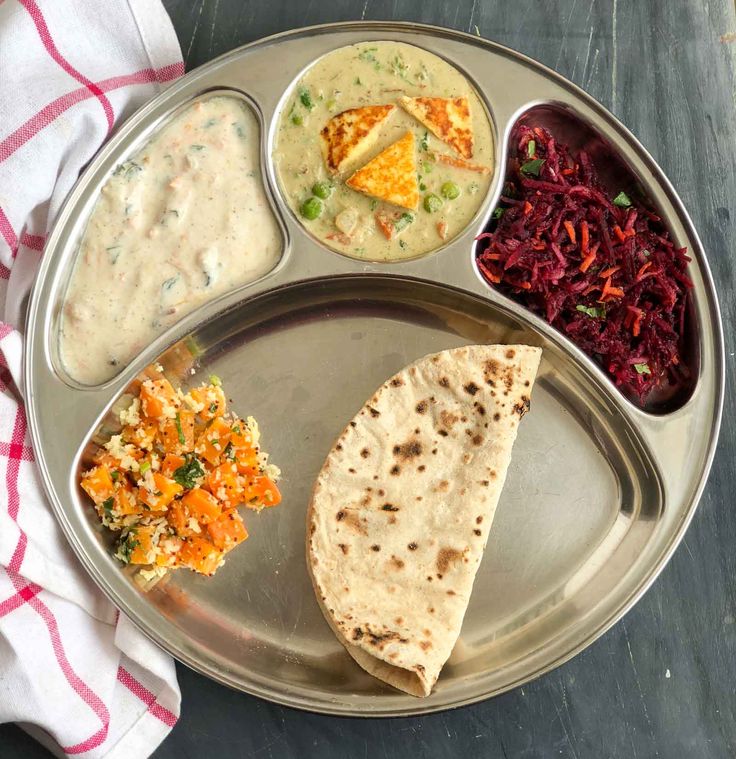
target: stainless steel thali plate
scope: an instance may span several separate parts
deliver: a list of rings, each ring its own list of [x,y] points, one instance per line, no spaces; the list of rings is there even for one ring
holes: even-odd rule
[[[721,326],[713,284],[698,236],[669,182],[635,138],[594,100],[552,71],[504,47],[457,32],[410,24],[356,23],[311,28],[278,35],[238,49],[187,75],[131,118],[91,164],[71,194],[50,237],[28,313],[25,373],[30,427],[42,478],[57,516],[75,552],[101,588],[147,635],[186,664],[225,684],[291,706],[338,714],[371,715],[417,714],[473,702],[515,687],[571,658],[620,618],[650,585],[682,537],[702,491],[718,438],[724,379]],[[331,633],[314,599],[304,557],[305,511],[314,479],[336,435],[374,389],[399,368],[426,353],[474,342],[527,342],[545,349],[532,409],[521,428],[508,478],[459,641],[432,695],[421,701],[385,686],[360,670]],[[500,193],[508,135],[518,116],[533,108],[562,125],[573,142],[576,127],[593,135],[638,181],[663,215],[678,245],[687,246],[693,259],[692,351],[697,374],[690,396],[663,412],[642,411],[624,398],[597,366],[554,329],[485,285],[474,268],[473,239],[483,228]],[[58,320],[79,238],[101,186],[115,165],[136,150],[177,107],[205,93],[226,90],[244,93],[260,119],[264,178],[284,230],[284,254],[274,272],[199,309],[155,341],[117,377],[98,387],[81,387],[65,376],[58,358]],[[269,156],[277,110],[287,89],[313,60],[339,46],[371,40],[397,40],[421,46],[446,58],[470,78],[484,98],[492,118],[498,161],[488,197],[468,230],[440,252],[405,263],[377,264],[348,259],[327,250],[306,234],[281,201]],[[111,555],[104,535],[77,486],[81,457],[114,403],[141,368],[158,359],[170,375],[193,382],[218,373],[236,410],[260,420],[266,447],[283,470],[284,504],[253,519],[252,536],[213,579],[179,571],[146,595]]]

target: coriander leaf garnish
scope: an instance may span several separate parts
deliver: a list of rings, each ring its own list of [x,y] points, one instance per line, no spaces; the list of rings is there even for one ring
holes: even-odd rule
[[[200,479],[204,477],[205,473],[202,463],[192,454],[185,455],[185,463],[174,471],[172,476],[175,481],[185,489],[191,489],[195,487]]]
[[[598,307],[588,307],[584,305],[577,305],[576,310],[586,314],[594,318],[605,318],[606,314],[604,307],[596,308]]]
[[[634,364],[634,368],[638,374],[642,375],[643,374],[651,374],[651,369],[647,363],[637,363],[639,364]]]
[[[105,514],[110,519],[112,515],[112,510],[114,502],[114,497],[112,496],[103,501],[101,505]]]
[[[632,202],[626,193],[622,191],[613,199],[613,204],[620,207],[627,208],[631,206]]]
[[[399,219],[394,222],[394,225],[396,233],[400,232],[410,224],[414,221],[414,217],[411,213],[405,212],[401,214]]]
[[[306,108],[311,111],[315,106],[310,91],[305,87],[299,88],[299,99],[302,105]]]
[[[545,162],[545,159],[535,159],[526,162],[522,165],[520,169],[522,173],[532,176],[539,176],[542,167]]]
[[[177,432],[179,442],[182,446],[186,444],[186,439],[183,432],[181,423],[180,414],[176,412],[175,420],[175,424]]]

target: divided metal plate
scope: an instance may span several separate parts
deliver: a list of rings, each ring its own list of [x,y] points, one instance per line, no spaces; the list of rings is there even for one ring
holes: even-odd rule
[[[310,28],[280,35],[238,49],[187,75],[131,118],[91,164],[71,194],[50,237],[28,312],[25,374],[31,432],[43,481],[57,516],[76,553],[100,587],[146,634],[182,661],[220,682],[288,705],[331,713],[365,715],[415,714],[470,703],[519,685],[573,656],[619,619],[652,582],[681,538],[700,496],[716,445],[723,394],[723,346],[716,296],[700,242],[680,201],[652,159],[629,132],[585,93],[544,67],[508,49],[465,34],[409,24],[359,23]],[[474,342],[527,342],[545,349],[531,412],[522,423],[508,478],[459,641],[432,695],[421,701],[383,685],[360,670],[330,632],[313,596],[304,557],[305,511],[314,478],[335,437],[369,394],[396,370],[425,353]],[[649,413],[628,402],[597,366],[555,330],[487,286],[475,271],[473,240],[483,228],[500,192],[509,131],[520,114],[539,107],[592,134],[635,176],[665,218],[677,243],[689,248],[695,285],[691,323],[696,376],[690,396],[663,412]],[[138,147],[181,104],[213,90],[242,92],[254,106],[261,124],[264,178],[284,228],[285,249],[279,265],[266,277],[200,308],[155,341],[121,375],[98,387],[81,387],[65,376],[58,358],[58,319],[79,238],[101,185],[115,166]],[[342,45],[379,39],[409,42],[439,54],[464,71],[484,97],[492,117],[498,154],[494,178],[481,212],[465,233],[439,252],[405,263],[375,264],[348,259],[323,248],[307,234],[283,205],[269,158],[277,109],[289,87],[315,58]],[[250,518],[251,537],[211,580],[178,571],[146,595],[110,554],[107,538],[76,484],[85,448],[131,380],[153,360],[160,360],[173,379],[195,383],[215,372],[221,377],[234,408],[261,421],[265,447],[284,470],[282,506]],[[193,344],[198,355],[189,374]]]

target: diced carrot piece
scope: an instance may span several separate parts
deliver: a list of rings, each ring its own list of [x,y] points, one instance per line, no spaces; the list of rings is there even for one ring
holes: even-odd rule
[[[194,436],[195,416],[193,411],[185,409],[180,409],[177,413],[174,419],[170,419],[165,422],[162,428],[162,441],[164,449],[167,453],[180,454],[194,449]]]
[[[175,500],[171,505],[167,512],[166,517],[168,522],[178,535],[184,537],[197,533],[190,527],[189,520],[192,518],[188,508],[181,500]]]
[[[231,431],[229,440],[235,448],[249,448],[253,447],[253,437],[250,430],[245,422],[236,418],[231,425]]]
[[[102,449],[95,455],[94,460],[95,464],[106,466],[111,472],[120,466],[120,460],[113,456],[106,449]]]
[[[278,505],[282,499],[281,493],[275,483],[266,476],[258,476],[245,486],[244,501],[249,508],[258,508],[262,506],[270,507]]]
[[[174,536],[166,536],[165,543],[165,552],[162,551],[157,554],[155,562],[157,566],[174,566],[177,561],[177,555],[183,545],[183,541],[178,537]],[[160,542],[158,546],[163,547]]]
[[[155,423],[150,422],[144,422],[135,427],[131,426],[126,426],[121,433],[124,441],[135,445],[146,450],[150,450],[153,446],[158,429]]]
[[[230,509],[222,514],[219,518],[207,526],[207,531],[212,542],[217,548],[225,552],[229,551],[248,537],[248,532],[239,513],[234,509]]]
[[[395,232],[395,226],[393,221],[385,212],[379,211],[374,216],[377,225],[382,234],[387,240],[391,240]]]
[[[443,240],[447,239],[448,225],[445,220],[440,220],[442,221],[437,222],[436,228],[439,237]]]
[[[221,417],[216,417],[210,425],[203,431],[199,437],[195,448],[196,452],[213,465],[217,464],[231,437],[231,429],[227,422]]]
[[[117,513],[125,516],[137,513],[141,511],[138,502],[136,490],[126,483],[125,485],[118,487],[115,493],[114,507]]]
[[[523,209],[523,215],[527,215],[531,212],[533,207],[531,203],[529,201],[525,201]]]
[[[154,547],[153,536],[155,532],[156,528],[152,526],[140,526],[131,531],[126,541],[131,548],[130,554],[129,563],[134,564],[149,564],[154,562],[152,554]]]
[[[186,459],[182,456],[171,453],[167,453],[161,465],[161,473],[166,477],[171,478],[176,470],[186,463]]]
[[[179,403],[175,392],[170,382],[162,376],[155,380],[147,380],[142,383],[140,393],[141,410],[146,418],[159,419],[170,409],[178,407]]]
[[[166,477],[159,472],[154,472],[152,476],[156,488],[156,492],[152,493],[145,487],[139,487],[139,499],[154,511],[160,511],[165,510],[168,505],[177,495],[183,491],[182,486],[173,480]]]
[[[96,466],[84,473],[81,482],[81,486],[88,494],[97,506],[114,495],[114,486],[110,471],[107,466]]]
[[[178,564],[189,568],[202,574],[209,575],[213,575],[220,563],[223,555],[215,546],[206,539],[194,536],[188,538],[184,541],[180,550],[176,555]]]
[[[205,421],[224,414],[226,409],[226,400],[224,392],[220,386],[212,385],[205,385],[190,390],[189,395],[195,403],[202,406],[202,410],[198,411],[198,415]]]
[[[188,508],[190,515],[196,519],[200,524],[207,524],[213,521],[219,517],[221,513],[221,506],[216,497],[210,493],[200,488],[195,488],[184,495],[181,500],[184,505]]]
[[[246,475],[252,474],[257,469],[258,463],[258,453],[256,449],[251,447],[234,448],[235,463],[239,474]]]
[[[243,493],[242,479],[239,477],[236,464],[233,462],[225,462],[212,470],[208,476],[207,483],[210,491],[217,499],[230,506],[234,506],[241,502]]]

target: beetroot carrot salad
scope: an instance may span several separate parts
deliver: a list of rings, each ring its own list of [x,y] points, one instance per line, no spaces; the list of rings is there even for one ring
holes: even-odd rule
[[[546,129],[520,124],[514,129],[505,185],[489,231],[479,236],[478,269],[489,283],[541,316],[599,362],[621,389],[643,402],[653,389],[667,386],[673,392],[686,384],[689,374],[682,354],[688,294],[693,285],[686,272],[689,260],[686,249],[675,247],[659,215],[621,191],[612,197],[603,189],[589,155],[582,150],[575,156]]]

